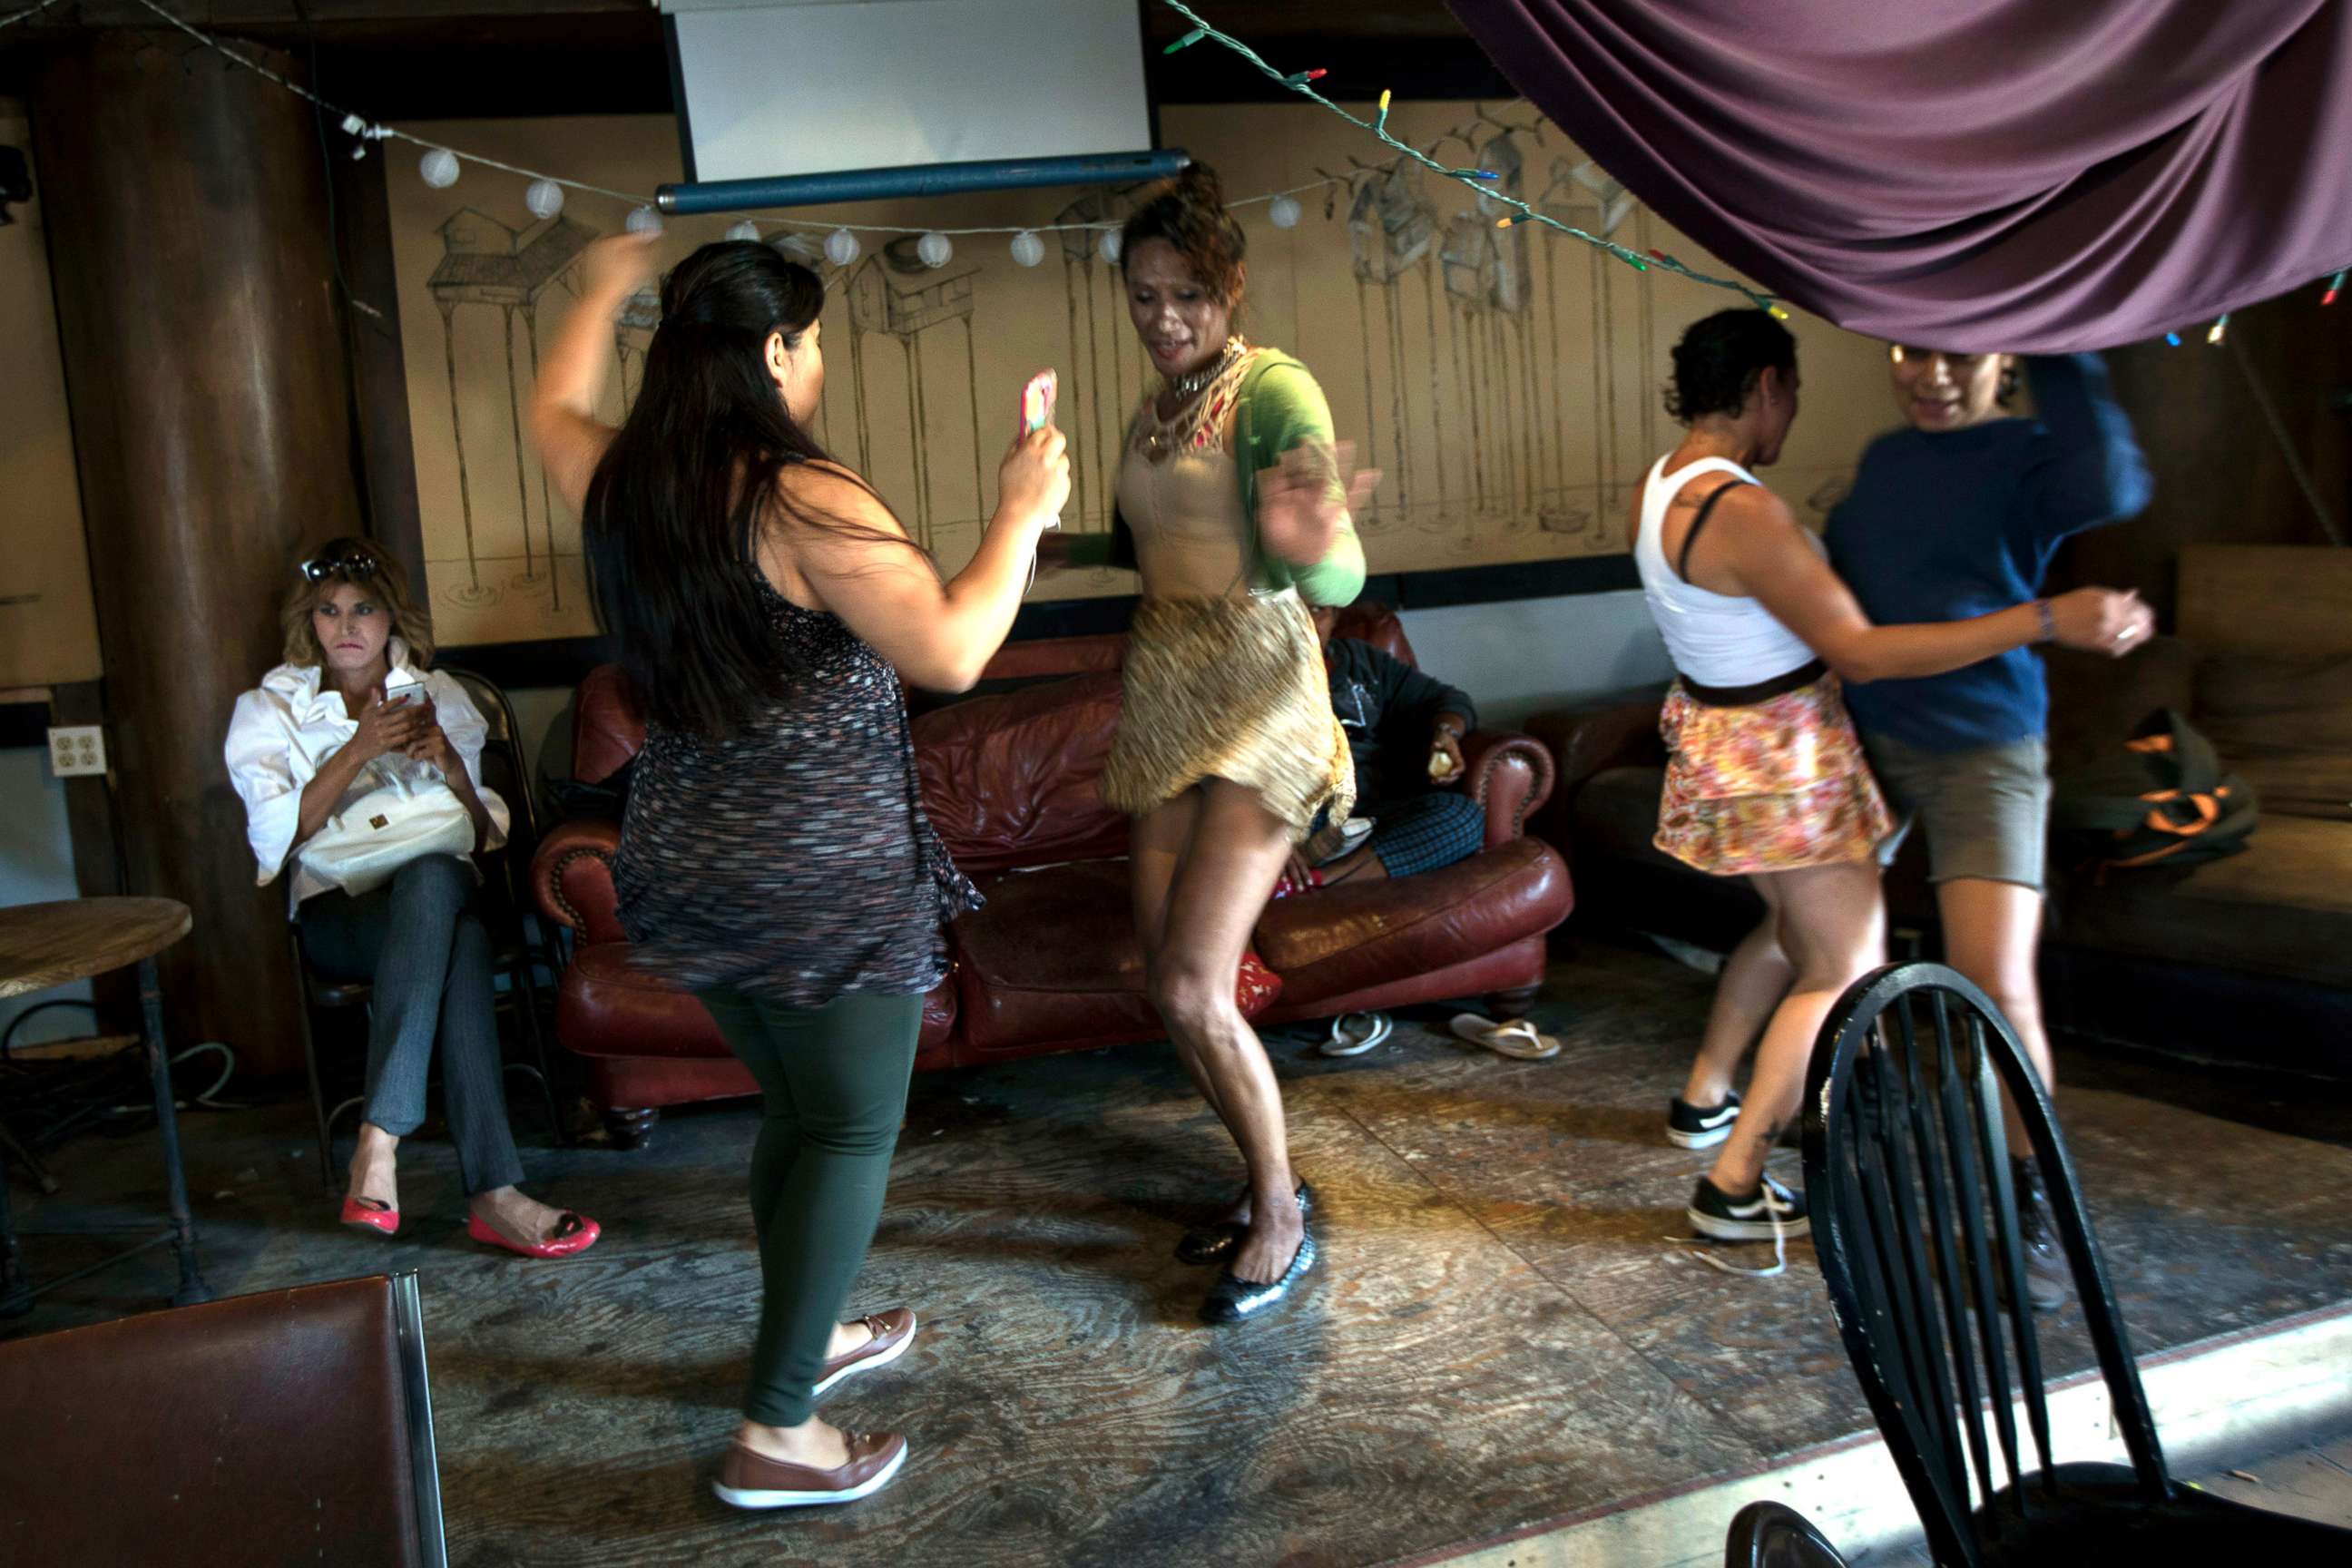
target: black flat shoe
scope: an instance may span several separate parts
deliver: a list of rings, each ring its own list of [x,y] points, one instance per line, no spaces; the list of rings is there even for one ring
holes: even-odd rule
[[[1279,1279],[1270,1283],[1246,1282],[1236,1278],[1228,1268],[1211,1287],[1200,1309],[1201,1321],[1211,1325],[1233,1325],[1270,1314],[1286,1300],[1291,1292],[1315,1265],[1318,1250],[1311,1231],[1302,1219],[1302,1237],[1291,1263]]]
[[[1172,1254],[1178,1261],[1189,1265],[1205,1265],[1217,1262],[1230,1256],[1247,1234],[1248,1225],[1227,1221],[1187,1230],[1180,1239]],[[1313,1204],[1312,1187],[1302,1181],[1295,1194],[1302,1216],[1312,1213]]]

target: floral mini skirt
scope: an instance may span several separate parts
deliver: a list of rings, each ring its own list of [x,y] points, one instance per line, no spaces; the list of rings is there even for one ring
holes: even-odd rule
[[[1711,706],[1696,700],[1677,680],[1661,710],[1660,728],[1669,754],[1654,843],[1659,849],[1700,870],[1721,876],[1750,875],[1873,858],[1877,844],[1893,831],[1893,816],[1870,770],[1834,674],[1825,674],[1807,684],[1749,706]]]

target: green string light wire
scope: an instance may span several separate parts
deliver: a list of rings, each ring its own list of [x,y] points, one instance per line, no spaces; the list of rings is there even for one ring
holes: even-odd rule
[[[1385,104],[1376,123],[1353,114],[1316,89],[1307,72],[1286,72],[1271,65],[1245,43],[1216,28],[1181,0],[1160,0],[1192,25],[1193,31],[1166,53],[1200,41],[1213,41],[1232,51],[1272,80],[1376,136],[1381,142],[1420,164],[1473,190],[1496,205],[1512,210],[1500,227],[1533,222],[1549,227],[1605,253],[1640,272],[1661,268],[1704,285],[1737,293],[1780,319],[1786,319],[1788,312],[1770,297],[1742,282],[1698,272],[1668,257],[1644,258],[1622,245],[1552,218],[1528,203],[1498,192],[1482,181],[1493,179],[1490,172],[1445,165],[1389,133]]]

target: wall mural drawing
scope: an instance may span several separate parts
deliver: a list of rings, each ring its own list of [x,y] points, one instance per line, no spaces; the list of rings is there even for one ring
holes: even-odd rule
[[[1497,205],[1405,161],[1365,158],[1378,146],[1310,105],[1171,106],[1162,135],[1214,165],[1235,197],[1331,182],[1285,230],[1258,204],[1237,209],[1250,240],[1246,335],[1304,358],[1329,396],[1339,434],[1385,477],[1359,520],[1375,574],[1622,552],[1630,490],[1675,437],[1659,404],[1669,346],[1685,325],[1725,301],[1667,273],[1641,274],[1529,226],[1496,226]],[[1152,378],[1129,321],[1121,274],[1090,228],[1051,233],[1044,264],[1020,267],[1003,235],[957,235],[946,266],[927,268],[915,248],[923,231],[988,225],[1115,224],[1134,209],[1136,190],[1098,188],[1062,193],[1013,192],[805,210],[767,240],[824,276],[826,382],[814,423],[819,442],[865,475],[946,573],[961,569],[979,542],[1021,382],[1046,366],[1060,373],[1059,415],[1076,470],[1066,528],[1107,530],[1128,421]],[[427,584],[445,645],[571,637],[593,632],[576,521],[554,503],[522,437],[520,412],[536,374],[540,335],[576,297],[578,256],[596,234],[621,227],[625,205],[583,192],[555,219],[530,221],[518,183],[487,173],[439,192],[397,172],[388,186]],[[1496,188],[1593,233],[1704,258],[1525,104],[1399,103],[1389,125],[1439,158],[1494,170]],[[1800,317],[1808,408],[1770,481],[1818,521],[1888,413],[1882,349]],[[415,126],[418,134],[623,190],[677,178],[674,124],[658,117],[610,117]],[[648,288],[619,313],[603,417],[621,420],[638,395],[660,303]],[[1133,591],[1128,574],[1089,568],[1045,574],[1034,597],[1086,597]],[[731,216],[672,220],[660,241],[667,263],[721,236]],[[833,223],[868,226],[847,268],[828,265],[821,238]]]
[[[522,437],[520,411],[522,389],[515,359],[514,338],[519,316],[528,341],[530,370],[535,379],[538,364],[537,306],[545,289],[570,268],[597,232],[560,216],[520,231],[471,206],[457,212],[439,227],[446,254],[426,282],[441,324],[467,574],[466,585],[446,590],[456,604],[496,606],[508,588],[549,594],[553,610],[562,610],[561,582],[554,570],[556,541],[545,476],[540,475],[540,512],[546,536],[544,551],[535,552],[531,534],[530,471],[533,467]],[[516,478],[523,569],[502,583],[483,583],[474,525],[474,499],[467,457],[458,373],[457,326],[460,310],[471,304],[496,308],[505,363],[506,408]]]

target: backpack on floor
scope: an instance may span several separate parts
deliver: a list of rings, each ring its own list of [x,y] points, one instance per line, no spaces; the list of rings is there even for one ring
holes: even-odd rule
[[[2120,754],[2074,770],[2056,783],[2052,827],[2070,850],[2105,871],[2153,866],[2186,867],[2242,852],[2259,817],[2259,805],[2253,791],[2240,775],[2223,772],[2212,744],[2172,709],[2153,711],[2136,730]]]

